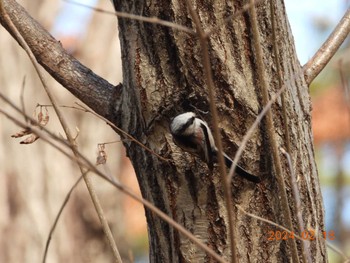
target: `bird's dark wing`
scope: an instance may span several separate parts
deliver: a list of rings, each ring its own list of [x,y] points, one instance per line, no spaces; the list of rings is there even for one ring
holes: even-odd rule
[[[209,135],[209,131],[207,130],[207,126],[202,123],[200,125],[203,132],[204,138],[203,137],[204,141],[202,144],[203,146],[203,152],[205,160],[208,165],[211,170],[213,166],[213,154],[212,149],[210,144]]]

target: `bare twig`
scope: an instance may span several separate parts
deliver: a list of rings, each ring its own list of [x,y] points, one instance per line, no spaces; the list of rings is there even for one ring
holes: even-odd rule
[[[231,166],[229,174],[226,180],[229,182],[231,182],[235,172],[238,162],[241,157],[246,146],[248,142],[254,133],[256,129],[261,122],[262,120],[270,109],[272,105],[280,96],[286,88],[288,86],[284,85],[278,90],[278,91],[269,101],[264,107],[262,111],[259,113],[254,122],[249,129],[245,135],[235,155],[232,166]]]
[[[328,38],[315,54],[303,67],[304,74],[307,85],[310,85],[311,83],[316,77],[323,69],[327,65],[329,61],[334,55],[344,41],[348,35],[350,31],[350,8],[348,8],[346,12],[331,34]]]
[[[227,263],[224,259],[213,250],[203,243],[196,237],[182,226],[156,207],[153,204],[134,193],[129,189],[120,183],[110,179],[110,178],[99,170],[84,156],[78,151],[78,160],[74,155],[70,154],[66,151],[52,142],[54,140],[60,143],[65,148],[70,148],[67,142],[63,139],[57,136],[49,131],[44,127],[40,129],[34,126],[30,126],[30,125],[21,121],[9,114],[4,111],[0,108],[0,112],[20,127],[30,129],[34,133],[38,135],[44,141],[58,150],[70,159],[74,160],[99,176],[103,179],[111,184],[122,192],[143,205],[152,212],[173,227],[199,247],[201,249],[218,262]],[[18,107],[17,107],[11,102],[0,92],[0,97],[18,112],[23,114]],[[31,123],[36,123],[36,120],[27,115],[27,117]]]
[[[69,0],[64,0],[65,2],[91,9],[97,12],[113,15],[118,16],[116,17],[126,18],[143,22],[161,25],[167,27],[181,31],[183,31],[193,35],[196,33],[191,29],[185,26],[180,25],[172,22],[160,19],[156,17],[147,17],[123,12],[115,11],[114,12],[95,7],[88,5]]]
[[[291,158],[289,153],[284,150],[285,149],[281,148],[280,149],[283,155],[287,158],[289,169],[290,169],[291,181],[292,190],[295,203],[296,214],[299,231],[299,233],[302,233],[305,229],[303,220],[302,215],[302,209],[300,197],[300,193],[298,187],[296,176],[293,167]],[[312,262],[311,257],[309,246],[309,242],[307,240],[303,240],[302,244],[303,246],[303,258],[304,262]]]
[[[208,89],[210,110],[212,115],[214,136],[215,143],[218,149],[218,160],[220,173],[223,185],[224,192],[225,196],[226,206],[228,216],[229,234],[231,249],[231,262],[233,263],[237,262],[235,234],[234,222],[233,217],[233,211],[232,198],[230,188],[230,183],[225,180],[227,176],[224,162],[223,151],[222,143],[218,125],[218,115],[216,107],[215,97],[214,83],[212,73],[208,47],[208,41],[204,31],[201,25],[198,15],[194,10],[192,5],[189,0],[186,0],[186,2],[188,9],[196,27],[197,36],[198,36],[201,48],[202,54],[202,64],[204,69],[204,73]]]
[[[76,103],[77,105],[85,110],[85,111],[90,113],[95,116],[104,121],[108,124],[114,129],[118,131],[118,132],[122,134],[129,139],[129,140],[134,142],[140,146],[150,153],[154,155],[161,160],[165,161],[166,162],[170,161],[170,159],[165,158],[161,156],[146,146],[129,134],[123,130],[107,119],[102,116],[99,115],[93,111],[92,111],[81,104],[77,102]]]
[[[275,170],[275,173],[278,184],[278,188],[281,199],[281,203],[280,205],[283,212],[283,217],[285,222],[289,229],[293,229],[292,217],[290,212],[284,179],[282,170],[281,161],[279,155],[273,120],[272,111],[268,110],[266,114],[266,129],[269,145],[270,146],[273,160],[273,166]],[[267,105],[269,101],[268,86],[267,80],[265,76],[265,64],[264,62],[261,44],[260,35],[258,28],[258,22],[256,9],[254,3],[253,5],[253,0],[250,0],[251,6],[251,10],[250,14],[252,27],[253,39],[253,43],[255,51],[258,75],[258,82],[261,86],[262,100],[263,105]],[[297,246],[295,240],[289,239],[289,245],[290,245],[293,262],[299,262]]]
[[[84,108],[78,107],[66,105],[59,105],[59,107],[63,108],[67,108],[76,110],[84,112],[88,112],[91,110],[87,110]],[[53,105],[51,104],[43,104],[37,103],[37,108],[38,106],[45,107],[53,107]]]
[[[285,142],[288,156],[289,166],[291,173],[293,173],[293,176],[291,176],[291,184],[296,186],[293,189],[294,196],[296,203],[296,208],[298,216],[299,230],[300,234],[304,230],[304,226],[301,213],[301,207],[299,207],[297,201],[298,201],[300,206],[300,193],[296,182],[295,175],[294,171],[292,167],[292,161],[288,153],[291,152],[291,143],[289,129],[288,125],[289,121],[287,114],[285,95],[283,91],[281,95],[282,117],[283,117],[284,141]],[[273,50],[275,59],[275,63],[276,67],[279,87],[283,87],[282,69],[281,71],[280,60],[277,37],[277,29],[276,25],[275,12],[274,1],[270,0],[270,8],[272,28],[273,44]],[[302,244],[303,244],[302,248],[303,262],[311,262],[311,257],[310,253],[308,249],[308,243],[305,239]]]
[[[350,124],[350,89],[347,81],[346,80],[344,73],[343,66],[343,61],[340,59],[338,64],[340,77],[342,89],[343,89],[344,97],[346,104],[347,109],[348,121]]]
[[[347,261],[343,263],[348,263],[346,262],[350,263],[350,257],[348,256],[338,248],[326,240],[326,245],[335,252],[339,254],[339,255],[343,257],[344,261],[345,260]]]
[[[21,92],[20,97],[21,107],[23,112],[26,112],[25,108],[24,97],[24,93],[26,82],[26,76],[24,76],[22,81]],[[25,119],[26,121],[28,120],[26,119]]]
[[[278,80],[279,88],[283,86],[283,80],[281,67],[280,62],[280,58],[278,46],[277,35],[277,29],[276,25],[275,12],[274,1],[270,0],[270,7],[271,19],[272,29],[273,45],[273,49]],[[286,104],[285,95],[283,91],[281,95],[282,113],[283,119],[284,137],[286,145],[287,152],[291,152],[291,143],[289,129],[288,124],[289,120],[287,116]]]
[[[59,219],[63,211],[63,210],[68,202],[73,191],[79,183],[83,177],[81,175],[71,188],[69,192],[67,194],[62,204],[51,228],[47,239],[44,253],[42,263],[46,262],[46,259],[48,250],[53,233],[57,225]],[[88,171],[87,169],[86,174]]]
[[[288,229],[281,225],[269,220],[248,212],[243,209],[240,205],[236,205],[237,208],[245,214],[255,219],[265,222],[269,224],[277,227],[289,233],[289,234],[293,233],[298,239],[302,240],[302,239],[299,235],[295,234],[295,232]]]
[[[119,143],[122,141],[118,140],[116,140],[114,141],[106,142],[98,143],[98,145],[103,145],[112,144]]]
[[[105,122],[120,133],[124,135],[129,140],[134,142],[141,147],[150,153],[158,158],[163,161],[168,162],[171,160],[163,157],[158,154],[143,144],[131,135],[123,130],[107,119],[98,114],[81,104],[77,102],[74,103],[80,107],[78,107],[62,105],[59,107],[69,108],[78,110],[89,113],[104,121]],[[53,105],[37,104],[43,106],[51,107]]]
[[[251,3],[246,3],[240,10],[236,11],[232,14],[224,18],[223,22],[226,23],[227,23],[233,19],[241,15],[247,11],[248,11],[251,6]],[[219,28],[223,26],[222,25],[221,23],[217,25],[207,30],[206,29],[205,37],[208,38],[213,34],[218,31]],[[257,5],[263,1],[264,0],[257,0],[252,2],[254,3],[252,4]]]
[[[23,7],[13,0],[3,0],[3,9],[8,11],[8,15],[13,23],[20,32],[28,45],[30,46],[32,51],[35,55],[37,61],[44,67],[46,71],[75,96],[98,113],[107,118],[112,116],[115,111],[115,102],[121,95],[121,91],[122,85],[114,86],[104,79],[97,75],[88,68],[83,65],[76,59],[66,52],[59,41],[55,39],[36,21],[29,15]],[[18,42],[13,31],[9,26],[7,20],[4,19],[4,15],[0,12],[0,22],[14,38]],[[43,50],[50,50],[50,52],[43,52]]]
[[[51,102],[61,124],[64,130],[69,142],[71,148],[77,160],[78,155],[77,154],[78,150],[74,139],[71,134],[66,121],[58,106],[54,97],[48,86],[44,77],[37,63],[34,55],[30,48],[15,26],[12,22],[6,11],[3,9],[0,10],[7,24],[12,31],[16,38],[28,55],[35,69],[46,92]],[[121,258],[106,218],[105,218],[103,210],[98,198],[96,194],[91,180],[85,173],[86,172],[82,166],[78,164],[85,182],[94,205],[96,211],[99,217],[102,227],[112,251],[116,261],[120,263],[122,262]],[[1,8],[4,6],[1,4]],[[4,0],[0,0],[1,2]]]
[[[306,239],[301,237],[293,231],[290,230],[281,225],[269,220],[253,214],[246,211],[240,206],[238,205],[236,205],[237,208],[245,214],[250,217],[256,219],[274,226],[280,229],[285,231],[290,234],[293,234],[294,237],[302,241]],[[330,243],[326,240],[326,245],[334,251],[343,257],[344,260],[350,260],[350,258],[346,255],[339,249]],[[314,235],[318,237],[320,236],[318,232],[313,229],[309,228],[316,234]]]
[[[343,68],[344,67],[342,59],[340,59],[339,62],[338,66],[342,89],[343,89],[345,99],[348,110],[348,114],[350,114],[350,91],[348,83],[346,80]],[[350,118],[350,115],[349,116]]]

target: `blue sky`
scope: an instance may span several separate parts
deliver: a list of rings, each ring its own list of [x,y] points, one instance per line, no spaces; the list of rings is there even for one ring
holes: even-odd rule
[[[90,18],[91,14],[91,9],[90,9],[70,3],[68,2],[62,1],[62,7],[60,12],[57,18],[56,23],[52,31],[53,35],[72,35],[81,36],[85,33],[86,25],[86,21]],[[72,0],[72,1],[86,5],[93,6],[97,3],[97,0]],[[111,5],[111,11],[112,9],[112,3]]]
[[[297,53],[301,64],[305,64],[310,57],[316,52],[319,47],[326,39],[331,31],[339,21],[344,14],[346,8],[350,4],[346,4],[344,0],[285,0],[286,9],[291,26],[295,41]],[[318,24],[329,24],[329,29],[322,32],[316,30]]]

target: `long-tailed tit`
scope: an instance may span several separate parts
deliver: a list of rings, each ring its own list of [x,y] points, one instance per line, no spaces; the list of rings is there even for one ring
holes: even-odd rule
[[[172,121],[170,125],[170,130],[173,137],[174,142],[181,148],[186,151],[197,156],[207,163],[209,168],[212,169],[214,163],[218,163],[218,150],[215,144],[211,131],[206,122],[196,117],[195,113],[191,112],[186,112],[175,117]],[[260,182],[260,178],[256,176],[249,173],[239,166],[237,166],[236,169],[237,174],[244,178],[248,180],[256,183]],[[230,168],[233,162],[231,158],[224,153],[223,154],[226,166]]]

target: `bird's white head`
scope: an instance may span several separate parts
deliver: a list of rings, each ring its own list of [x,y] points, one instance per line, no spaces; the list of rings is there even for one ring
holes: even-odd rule
[[[193,131],[195,127],[196,123],[195,121],[196,117],[195,113],[191,112],[186,112],[175,117],[172,121],[170,125],[170,129],[172,134],[179,135],[179,134],[184,135],[188,135],[193,132]]]

